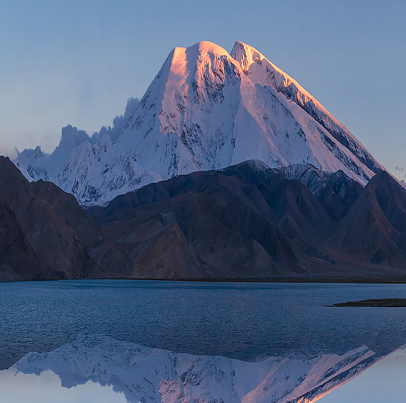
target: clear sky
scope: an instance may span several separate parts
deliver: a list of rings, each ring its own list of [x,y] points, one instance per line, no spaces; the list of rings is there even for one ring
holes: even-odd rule
[[[212,41],[230,51],[236,39],[256,48],[273,63],[294,78],[348,128],[386,168],[401,179],[406,175],[406,0],[236,0],[232,1],[156,0],[145,1],[125,0],[0,0],[0,152],[11,156],[15,145],[20,150],[41,145],[45,151],[52,151],[59,142],[62,127],[69,123],[91,134],[102,126],[112,124],[113,117],[123,113],[129,96],[141,97],[174,46],[190,46],[202,40]]]

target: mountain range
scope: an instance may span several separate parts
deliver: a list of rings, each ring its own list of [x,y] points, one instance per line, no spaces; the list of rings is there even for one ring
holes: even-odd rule
[[[50,155],[43,153],[40,148],[21,152],[15,162],[33,180],[49,180],[76,197],[80,204],[105,204],[116,196],[142,187],[147,184],[198,171],[220,169],[252,159],[260,160],[273,169],[296,164],[310,164],[325,172],[343,171],[346,175],[364,185],[381,167],[359,141],[316,100],[292,78],[275,66],[258,51],[242,42],[236,42],[230,54],[219,46],[209,42],[201,42],[189,48],[176,48],[171,52],[139,103],[132,102],[126,110],[120,134],[104,131],[95,138],[84,139],[83,133],[78,130],[72,144],[66,145],[71,126],[65,127],[60,146]],[[63,145],[67,151],[62,152]]]
[[[230,54],[211,42],[201,42],[189,48],[174,48],[142,99],[129,101],[124,116],[115,120],[115,126],[90,137],[70,126],[64,129],[59,147],[49,156],[39,149],[22,151],[14,162],[0,157],[0,280],[83,278],[113,278],[154,279],[313,281],[406,281],[406,190],[380,166],[356,138],[295,81],[250,46],[237,41]]]
[[[261,162],[253,160],[215,171],[200,171],[145,186],[139,190],[118,196],[105,207],[95,206],[83,210],[74,197],[50,182],[28,182],[9,159],[0,158],[1,209],[0,280],[84,278],[103,278],[219,280],[324,281],[406,281],[406,193],[403,187],[383,170],[375,175],[364,188],[341,171],[334,173],[324,172],[310,165],[291,166],[283,169],[270,168]]]

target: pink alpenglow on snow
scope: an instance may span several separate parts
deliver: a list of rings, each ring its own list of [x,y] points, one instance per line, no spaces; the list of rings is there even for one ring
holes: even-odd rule
[[[176,48],[171,52],[139,103],[126,114],[126,120],[119,135],[106,132],[84,141],[59,158],[39,152],[22,152],[16,160],[34,180],[43,179],[51,180],[64,190],[74,194],[81,204],[103,204],[116,196],[139,188],[149,183],[196,171],[220,169],[249,160],[257,159],[272,168],[285,167],[294,164],[310,164],[324,171],[333,172],[340,171],[364,185],[381,167],[357,139],[292,78],[275,66],[257,50],[241,42],[236,42],[231,53],[211,42],[201,42],[187,48]]]

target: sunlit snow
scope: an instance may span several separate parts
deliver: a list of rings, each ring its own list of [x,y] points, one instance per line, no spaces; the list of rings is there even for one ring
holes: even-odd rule
[[[255,49],[238,41],[230,54],[221,47],[210,42],[201,42],[187,48],[175,48],[168,57],[136,108],[126,114],[127,119],[119,136],[113,136],[107,131],[99,133],[96,144],[92,139],[84,141],[51,164],[49,157],[34,150],[21,153],[17,160],[33,179],[49,179],[66,191],[74,194],[81,203],[103,203],[122,193],[137,189],[149,183],[200,170],[219,169],[248,160],[260,160],[272,168],[305,163],[329,172],[341,171],[364,185],[381,167],[355,137],[294,80],[274,65]]]

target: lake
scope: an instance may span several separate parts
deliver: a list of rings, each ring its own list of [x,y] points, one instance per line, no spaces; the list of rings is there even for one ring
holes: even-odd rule
[[[101,334],[147,346],[194,354],[219,355],[246,360],[256,360],[269,355],[288,355],[299,350],[311,354],[318,352],[342,353],[364,344],[380,355],[385,354],[406,343],[406,308],[340,308],[330,307],[333,303],[374,298],[406,298],[406,285],[358,284],[297,284],[275,283],[219,283],[115,280],[72,280],[66,281],[0,283],[0,369],[8,368],[29,351],[43,352],[52,350],[66,343],[74,341],[79,334]]]

